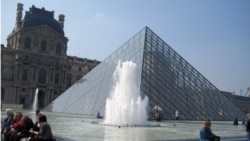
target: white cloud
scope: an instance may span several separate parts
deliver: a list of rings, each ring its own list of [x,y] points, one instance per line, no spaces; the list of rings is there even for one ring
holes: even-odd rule
[[[96,20],[100,20],[105,19],[106,16],[105,13],[97,13],[95,16],[95,17]]]

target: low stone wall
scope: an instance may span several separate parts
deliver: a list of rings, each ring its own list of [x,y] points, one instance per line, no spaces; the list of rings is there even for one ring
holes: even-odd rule
[[[1,104],[1,108],[2,110],[9,109],[23,109],[23,104]]]

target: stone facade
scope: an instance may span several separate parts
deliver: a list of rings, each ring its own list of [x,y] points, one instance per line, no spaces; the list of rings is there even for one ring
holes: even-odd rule
[[[232,93],[223,91],[221,91],[222,94],[235,105],[244,113],[246,113],[244,114],[250,113],[250,97],[236,95]],[[249,88],[248,89],[249,91]]]
[[[44,8],[40,9],[32,6],[23,19],[22,16],[23,5],[18,2],[17,7],[16,24],[11,34],[7,38],[7,46],[1,45],[1,97],[2,103],[17,104],[23,104],[24,108],[31,108],[32,106],[36,88],[39,89],[38,97],[39,101],[39,107],[42,108],[49,104],[53,100],[57,97],[78,80],[100,63],[99,61],[67,55],[67,46],[68,38],[64,36],[63,25],[64,27],[64,15],[60,14],[58,21],[54,19],[54,12],[46,11]]]

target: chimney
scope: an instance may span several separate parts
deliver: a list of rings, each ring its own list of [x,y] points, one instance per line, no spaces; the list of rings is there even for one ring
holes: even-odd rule
[[[17,6],[16,20],[16,24],[15,29],[22,27],[21,26],[22,14],[23,8],[23,4],[22,3],[18,3]]]
[[[59,20],[58,21],[62,28],[64,28],[65,15],[61,14],[59,16]]]

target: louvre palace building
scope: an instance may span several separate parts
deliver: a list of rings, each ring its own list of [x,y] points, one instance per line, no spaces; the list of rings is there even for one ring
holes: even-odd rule
[[[58,20],[54,19],[54,12],[45,10],[44,8],[40,9],[33,6],[26,12],[23,19],[23,3],[17,3],[16,22],[13,31],[7,36],[7,46],[1,44],[1,102],[11,104],[22,104],[24,108],[30,108],[32,105],[36,89],[38,88],[39,107],[42,108],[46,106],[74,83],[100,63],[99,61],[67,55],[68,44],[68,39],[65,35],[64,30],[64,24],[65,16],[60,13]]]

